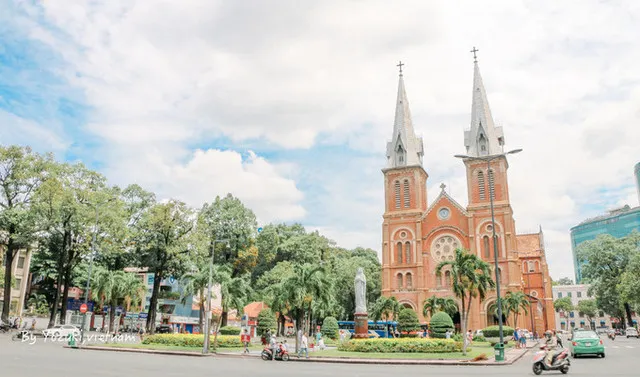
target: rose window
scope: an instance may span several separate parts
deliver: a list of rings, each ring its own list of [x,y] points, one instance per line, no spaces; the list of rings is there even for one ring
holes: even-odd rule
[[[459,241],[455,238],[451,236],[442,236],[435,240],[432,246],[432,256],[435,260],[439,262],[444,261],[453,261],[455,257],[455,250],[460,247]]]

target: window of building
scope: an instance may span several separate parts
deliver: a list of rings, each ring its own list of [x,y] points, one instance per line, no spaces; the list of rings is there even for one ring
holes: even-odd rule
[[[405,152],[402,146],[403,145],[398,145],[396,153],[397,157],[397,165],[401,165],[399,166],[405,165]]]
[[[489,238],[488,236],[484,236],[483,239],[483,244],[484,254],[485,258],[489,258],[491,255]]]
[[[571,298],[572,296],[572,292],[567,292],[567,297]]]
[[[451,277],[451,273],[450,271],[446,271],[444,276],[445,278],[445,286],[450,287],[452,284]]]
[[[489,190],[489,191],[491,198],[495,200],[495,196],[494,179],[494,174],[493,170],[489,170],[488,172]]]
[[[580,318],[583,318],[584,317],[584,313],[580,312],[578,314]]]
[[[402,263],[403,256],[402,249],[402,243],[400,242],[399,241],[396,245],[396,254],[397,258],[396,262],[398,263]]]
[[[405,277],[406,281],[406,287],[409,289],[413,288],[412,287],[412,275],[411,273],[407,273]]]
[[[17,268],[21,268],[20,269],[24,268],[25,257],[21,256],[19,258],[18,257]]]
[[[398,289],[402,289],[403,285],[403,277],[401,273],[398,273],[397,276],[397,287]]]
[[[437,273],[436,276],[436,287],[438,288],[442,287],[442,275],[439,273]]]
[[[15,284],[16,289],[20,289],[22,281],[22,279],[20,278],[16,278],[15,281],[16,286]]]
[[[563,296],[562,292],[558,292],[558,298],[562,298]]]
[[[530,261],[526,264],[528,264],[528,272],[531,273],[535,272],[536,271],[535,267],[535,263],[532,261]]]
[[[536,297],[538,297],[538,292],[534,290],[532,291],[531,292],[531,296]]]
[[[604,312],[602,311],[599,312],[599,317],[604,317]]]
[[[569,313],[570,318],[574,318],[575,317],[575,313],[573,311]]]
[[[412,263],[412,257],[411,259],[412,250],[410,242],[406,242],[405,245],[405,263]]]
[[[578,291],[577,294],[577,298],[581,298],[582,296],[582,292]]]
[[[480,200],[486,200],[485,187],[485,183],[484,174],[481,170],[478,173],[477,179],[478,177],[478,182],[479,196]]]
[[[410,206],[410,191],[409,180],[405,179],[403,183],[404,185],[404,206],[405,208],[409,208]]]
[[[394,187],[395,185],[395,208],[398,209],[401,207],[401,186],[399,181],[396,181]]]

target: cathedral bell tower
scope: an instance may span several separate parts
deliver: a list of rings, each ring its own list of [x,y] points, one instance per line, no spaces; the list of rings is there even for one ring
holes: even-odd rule
[[[421,287],[422,260],[421,231],[420,221],[427,208],[427,194],[426,183],[428,175],[423,167],[423,156],[424,152],[422,138],[417,137],[414,130],[402,70],[403,63],[399,63],[400,70],[392,139],[386,146],[387,166],[383,169],[385,193],[385,211],[383,217],[383,243],[382,247],[383,279],[383,294],[387,296],[392,294],[400,299],[405,295],[407,302],[415,302],[416,287]]]

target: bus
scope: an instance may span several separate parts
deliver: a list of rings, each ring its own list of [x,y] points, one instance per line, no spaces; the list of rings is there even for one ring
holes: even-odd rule
[[[397,322],[393,321],[368,321],[368,329],[370,333],[370,338],[373,330],[379,337],[386,338],[392,338],[394,333],[397,328]],[[352,335],[355,330],[355,321],[338,321],[338,325],[340,330],[348,330]]]

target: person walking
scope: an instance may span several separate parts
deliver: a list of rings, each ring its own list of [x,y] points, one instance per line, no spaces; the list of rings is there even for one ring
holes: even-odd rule
[[[244,354],[249,354],[250,335],[249,334],[247,330],[248,329],[244,329],[243,333],[241,336],[241,342],[243,343],[244,347],[243,355]]]
[[[520,335],[519,332],[519,328],[516,328],[513,333],[513,335],[512,337],[514,341],[515,345],[516,348],[520,348],[520,343],[519,339]]]
[[[300,347],[298,353],[298,358],[301,357],[303,350],[305,353],[305,355],[307,359],[309,358],[308,345],[308,338],[306,333],[303,333],[301,338]]]

